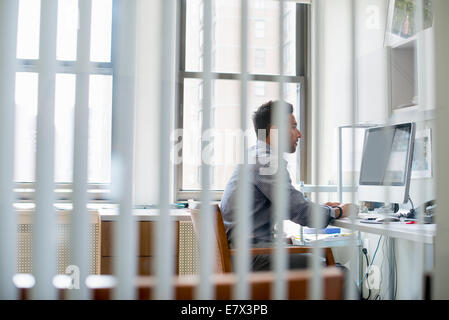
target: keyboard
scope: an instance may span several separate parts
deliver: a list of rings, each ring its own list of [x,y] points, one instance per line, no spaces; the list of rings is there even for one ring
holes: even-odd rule
[[[399,222],[400,220],[394,212],[386,212],[381,214],[379,213],[361,213],[357,216],[360,220],[369,222],[370,221],[379,223],[388,222]]]
[[[383,218],[391,216],[395,216],[395,213],[393,212],[389,212],[391,213],[381,213],[383,214],[377,213],[359,213],[358,216],[359,219],[367,220],[370,219],[370,220],[379,218]]]

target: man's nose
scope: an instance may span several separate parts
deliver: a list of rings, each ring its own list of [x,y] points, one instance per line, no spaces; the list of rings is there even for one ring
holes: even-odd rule
[[[302,138],[302,134],[298,129],[297,135],[300,140]]]

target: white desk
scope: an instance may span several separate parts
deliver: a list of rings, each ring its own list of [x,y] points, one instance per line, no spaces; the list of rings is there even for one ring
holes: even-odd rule
[[[332,224],[338,227],[374,234],[385,235],[383,236],[394,238],[420,242],[433,245],[436,233],[436,224],[406,224],[398,222],[395,222],[387,224],[376,224],[362,223],[359,218],[355,220],[353,225],[348,217],[343,219],[335,220]]]

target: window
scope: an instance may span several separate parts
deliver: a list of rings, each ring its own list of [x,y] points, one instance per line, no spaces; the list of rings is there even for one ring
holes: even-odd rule
[[[264,9],[265,7],[265,0],[254,0],[253,3],[254,3],[254,7],[258,9]]]
[[[257,20],[256,22],[255,20],[255,37],[260,39],[265,37],[265,21],[261,20]]]
[[[254,94],[257,96],[265,96],[265,84],[263,83],[258,82],[254,84]]]
[[[199,32],[199,50],[201,51],[203,48],[203,43],[204,35],[202,27]]]
[[[215,32],[213,47],[211,52],[213,60],[211,90],[211,131],[206,143],[213,151],[213,158],[210,162],[213,197],[218,199],[242,155],[242,149],[240,123],[240,94],[241,89],[240,74],[241,55],[240,50],[240,22],[240,1],[212,0],[212,8],[219,13],[212,22]],[[180,6],[184,24],[180,26],[181,43],[179,81],[180,93],[178,97],[177,122],[183,133],[181,154],[182,162],[176,166],[177,176],[176,188],[178,200],[197,198],[201,187],[200,177],[202,157],[201,141],[206,138],[201,136],[202,105],[199,101],[199,91],[203,97],[204,91],[202,65],[198,65],[196,61],[203,61],[203,51],[198,49],[200,31],[203,27],[197,11],[201,0],[182,0]],[[263,1],[263,7],[268,10],[258,10],[253,1],[249,1],[249,26],[263,38],[249,35],[248,40],[248,66],[251,79],[248,83],[247,105],[251,114],[258,106],[270,100],[279,99],[279,56],[281,43],[276,32],[269,36],[265,33],[265,29],[276,28],[279,21],[279,2],[275,0]],[[304,74],[297,73],[296,65],[302,62],[307,52],[307,44],[293,45],[299,41],[306,41],[305,37],[297,37],[296,30],[308,30],[306,20],[300,18],[300,13],[288,15],[292,26],[286,41],[292,43],[290,49],[283,54],[290,54],[288,68],[284,71],[285,77],[284,98],[294,105],[295,115],[299,124],[304,92],[299,89],[304,80]],[[293,180],[299,182],[299,157],[305,157],[305,149],[289,158],[289,169]],[[290,2],[285,2],[286,11],[293,13],[308,10],[309,5]],[[247,122],[249,145],[257,142],[250,115]],[[301,52],[296,52],[297,47],[303,48]]]
[[[254,57],[255,67],[258,68],[264,68],[265,66],[265,50],[263,49],[256,49],[255,52],[255,59]]]
[[[91,184],[106,184],[110,183],[112,112],[112,81],[113,67],[111,59],[112,21],[113,0],[92,0],[91,41],[90,59],[91,65],[89,95],[89,122],[88,179]],[[19,0],[19,10],[17,47],[16,98],[15,161],[14,180],[21,185],[22,183],[33,184],[35,180],[36,124],[38,109],[37,95],[39,82],[38,68],[39,60],[40,18],[40,0]],[[78,18],[78,0],[59,0],[58,5],[56,54],[57,62],[55,92],[55,183],[72,183],[73,167],[74,112],[75,103],[77,44]]]

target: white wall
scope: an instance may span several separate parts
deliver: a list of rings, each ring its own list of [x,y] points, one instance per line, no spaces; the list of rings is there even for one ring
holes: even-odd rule
[[[357,19],[356,23],[357,29],[357,58],[356,62],[357,70],[357,111],[358,115],[357,119],[359,123],[383,123],[387,120],[388,114],[388,83],[387,60],[388,62],[387,50],[384,46],[384,40],[386,21],[387,1],[383,0],[363,0],[357,1]]]
[[[351,38],[350,11],[350,0],[334,0],[330,1],[323,1],[321,7],[322,11],[317,14],[322,16],[319,26],[318,34],[314,35],[320,43],[320,53],[316,53],[312,47],[312,60],[315,60],[315,66],[319,71],[316,87],[311,90],[316,90],[320,104],[320,115],[316,113],[316,105],[312,101],[312,110],[308,135],[309,143],[309,158],[310,163],[309,181],[313,184],[327,184],[331,179],[336,184],[337,170],[337,150],[338,136],[337,126],[346,124],[350,117],[352,96],[352,86],[351,79],[352,75]],[[314,136],[312,125],[318,121],[320,126],[319,136]],[[319,148],[317,160],[315,156],[315,148]],[[319,170],[318,181],[314,181],[317,174],[316,170]]]

